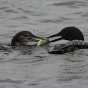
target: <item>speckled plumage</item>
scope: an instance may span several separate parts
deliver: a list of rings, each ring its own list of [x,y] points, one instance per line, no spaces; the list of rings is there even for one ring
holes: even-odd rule
[[[73,40],[73,41],[63,44],[59,44],[52,46],[49,47],[48,52],[52,54],[61,54],[69,52],[72,52],[78,49],[87,49],[88,47],[88,43],[81,40],[76,40],[78,41]]]

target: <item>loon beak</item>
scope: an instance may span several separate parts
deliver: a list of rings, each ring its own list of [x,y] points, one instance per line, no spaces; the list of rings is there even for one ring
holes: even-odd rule
[[[52,35],[46,38],[50,38],[59,36],[59,34],[55,34],[53,35]]]
[[[27,42],[37,42],[41,39],[43,39],[43,38],[35,36],[33,37],[29,37],[28,39],[29,41]]]
[[[53,42],[63,39],[63,37],[59,34],[61,33],[57,33],[57,34],[52,35],[46,38],[49,38],[47,39],[54,37],[59,37],[59,38],[52,40],[49,42]]]

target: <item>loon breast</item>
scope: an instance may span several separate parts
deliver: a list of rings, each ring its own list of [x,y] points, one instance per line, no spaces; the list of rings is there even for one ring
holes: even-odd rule
[[[78,49],[84,49],[88,48],[88,43],[85,42],[81,40],[77,40],[75,41],[74,39],[73,41],[63,44],[59,44],[52,46],[49,47],[48,52],[52,54],[63,54],[68,52],[72,52]]]

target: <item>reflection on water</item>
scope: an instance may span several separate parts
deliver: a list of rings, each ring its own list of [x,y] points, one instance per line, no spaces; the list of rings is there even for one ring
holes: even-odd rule
[[[13,49],[8,50],[10,51],[0,51],[0,88],[59,88],[83,88],[83,87],[87,88],[88,82],[88,51],[87,49],[79,50],[74,52],[68,53],[61,55],[56,55],[48,54],[47,50],[47,46],[42,47],[38,47],[34,46],[35,47],[27,47],[13,50]],[[85,38],[85,41],[88,41],[88,21],[87,23],[88,17],[88,12],[87,7],[88,9],[88,4],[87,0],[71,0],[66,1],[58,0],[0,0],[0,43],[6,45],[10,44],[12,37],[18,32],[24,30],[30,31],[34,34],[38,36],[45,37],[58,32],[63,28],[69,26],[75,26],[79,28],[83,33]]]

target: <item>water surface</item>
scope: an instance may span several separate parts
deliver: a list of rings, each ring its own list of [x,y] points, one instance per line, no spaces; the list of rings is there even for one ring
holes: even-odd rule
[[[67,53],[62,55],[58,55],[48,54],[46,47],[33,47],[33,49],[29,49],[25,50],[26,49],[7,51],[0,51],[0,88],[85,88],[83,87],[88,88],[88,50],[86,49],[79,50],[71,53]],[[0,43],[5,45],[11,42],[12,37],[17,33],[20,31],[25,30],[30,31],[34,34],[38,36],[45,37],[58,32],[63,28],[69,26],[75,26],[79,28],[83,33],[85,38],[85,41],[88,41],[88,0],[0,0]]]

